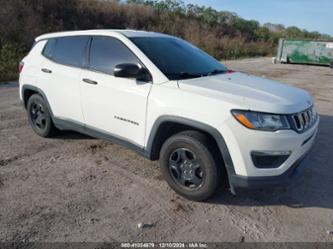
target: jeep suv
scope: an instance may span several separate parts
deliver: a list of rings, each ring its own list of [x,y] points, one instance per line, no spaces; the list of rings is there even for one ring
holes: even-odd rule
[[[270,80],[230,70],[209,55],[182,39],[159,33],[125,30],[89,30],[46,34],[36,38],[33,48],[20,64],[20,98],[27,111],[29,121],[35,133],[43,137],[49,137],[59,130],[74,130],[94,137],[108,140],[129,147],[147,158],[160,161],[161,172],[168,183],[177,193],[190,199],[200,201],[211,197],[221,183],[227,183],[232,193],[245,188],[284,183],[295,175],[296,170],[314,142],[318,127],[319,120],[312,97],[305,91]]]

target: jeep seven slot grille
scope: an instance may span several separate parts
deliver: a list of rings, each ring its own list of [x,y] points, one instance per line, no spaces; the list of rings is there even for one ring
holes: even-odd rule
[[[312,127],[315,123],[317,119],[317,114],[313,108],[313,107],[310,108],[305,110],[301,112],[294,114],[291,115],[291,117],[293,125],[297,132],[303,132],[307,130]]]

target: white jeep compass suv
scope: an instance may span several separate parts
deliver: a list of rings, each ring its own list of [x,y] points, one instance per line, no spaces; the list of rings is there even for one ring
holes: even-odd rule
[[[184,40],[164,34],[148,32],[124,30],[90,30],[47,34],[36,38],[34,47],[20,64],[20,97],[27,112],[32,129],[40,136],[50,137],[58,130],[73,130],[127,146],[151,160],[159,160],[162,173],[165,179],[176,192],[192,200],[204,200],[211,196],[223,181],[229,184],[231,190],[234,194],[238,189],[281,183],[293,177],[300,163],[312,146],[317,132],[319,119],[314,107],[314,101],[306,91],[262,78],[229,70],[219,62],[204,52]]]

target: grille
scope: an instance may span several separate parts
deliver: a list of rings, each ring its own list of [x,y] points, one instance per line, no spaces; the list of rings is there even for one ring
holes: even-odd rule
[[[315,123],[317,118],[317,114],[314,108],[312,107],[310,108],[305,110],[301,112],[294,114],[290,117],[292,117],[293,124],[295,128],[298,132],[303,132],[307,130],[312,127]]]

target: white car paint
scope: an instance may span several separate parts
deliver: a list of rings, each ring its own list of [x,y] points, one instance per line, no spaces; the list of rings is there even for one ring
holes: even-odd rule
[[[179,82],[180,88],[190,91],[206,94],[211,97],[215,97],[219,99],[227,100],[237,105],[241,103],[248,109],[258,111],[282,114],[286,114],[295,113],[306,108],[310,107],[313,101],[310,95],[304,90],[290,86],[271,80],[259,77],[238,72],[230,74],[223,74],[207,77],[203,80],[202,78],[197,78],[189,80],[182,80]]]

